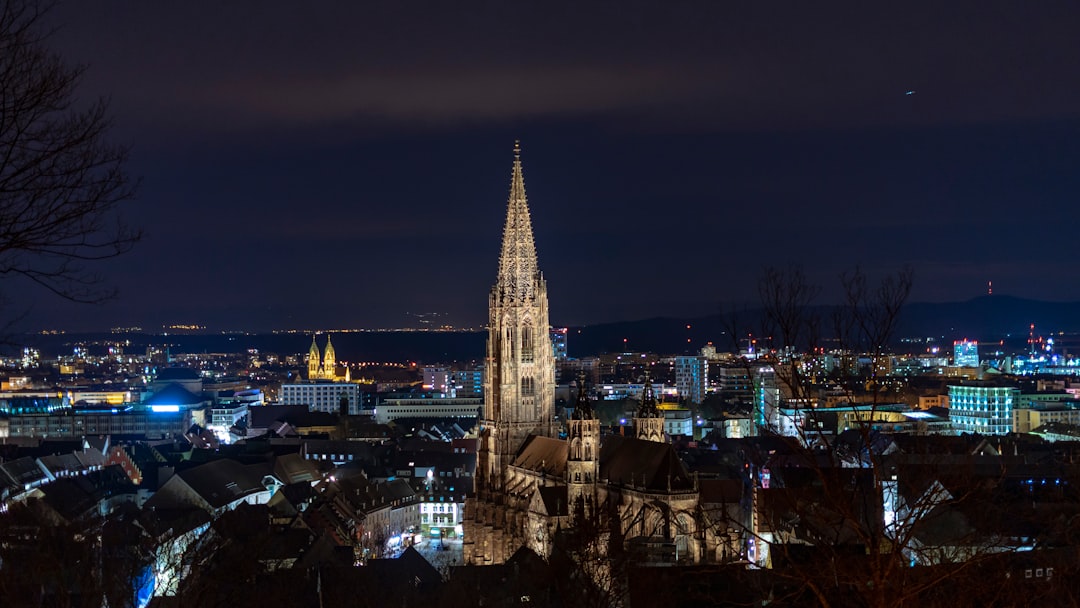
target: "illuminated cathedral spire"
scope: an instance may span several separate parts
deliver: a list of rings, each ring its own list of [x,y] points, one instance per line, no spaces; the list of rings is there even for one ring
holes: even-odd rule
[[[336,353],[328,333],[326,351],[320,351],[316,339],[316,335],[313,335],[308,357],[308,380],[336,380]]]
[[[519,144],[515,143],[511,182],[498,274],[489,296],[489,330],[484,378],[484,405],[475,481],[478,498],[494,500],[504,492],[510,464],[518,451],[531,435],[552,437],[554,414],[554,355],[551,343],[546,283],[538,268],[530,216],[525,193]],[[487,557],[501,563],[508,557],[490,546],[481,550]]]
[[[318,378],[320,373],[321,361],[321,353],[316,341],[316,337],[314,333],[312,336],[312,342],[309,350],[308,361],[308,379],[311,380]]]
[[[498,280],[496,286],[499,298],[504,301],[524,301],[536,297],[536,283],[539,276],[538,265],[530,214],[526,197],[520,153],[520,143],[515,141],[511,184],[499,264]]]
[[[323,375],[330,379],[334,378],[336,371],[336,352],[331,342],[331,338],[330,334],[327,334],[327,343],[323,357]]]

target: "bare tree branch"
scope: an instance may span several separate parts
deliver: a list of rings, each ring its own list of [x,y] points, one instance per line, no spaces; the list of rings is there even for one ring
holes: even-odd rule
[[[57,295],[78,302],[97,302],[113,296],[115,291],[104,285],[101,277],[87,269],[87,263],[115,257],[132,249],[142,233],[122,222],[117,213],[120,204],[134,197],[138,185],[125,171],[128,149],[108,143],[105,137],[110,126],[105,99],[87,105],[79,103],[77,92],[85,67],[67,65],[60,56],[46,47],[49,31],[43,31],[43,20],[52,5],[35,0],[12,0],[0,6],[0,275],[21,275]]]

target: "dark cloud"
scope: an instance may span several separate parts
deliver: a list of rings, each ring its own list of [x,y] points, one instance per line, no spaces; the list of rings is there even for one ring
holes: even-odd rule
[[[90,79],[145,125],[176,121],[185,128],[321,124],[353,121],[437,126],[543,117],[616,115],[699,128],[792,128],[1000,121],[1076,116],[1080,84],[1072,75],[1080,59],[1080,49],[1073,41],[1080,8],[1071,3],[902,3],[889,8],[858,3],[600,3],[557,8],[546,4],[488,4],[471,10],[451,3],[343,4],[316,9],[288,2],[231,3],[226,7],[200,3],[170,5],[114,1],[66,4],[56,17],[69,24],[62,32],[65,47],[97,66]]]

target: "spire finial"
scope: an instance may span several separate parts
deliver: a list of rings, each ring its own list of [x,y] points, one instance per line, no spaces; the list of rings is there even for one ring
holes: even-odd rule
[[[520,144],[520,140],[515,139],[514,144],[514,150],[515,160],[520,160],[520,155],[521,149]]]

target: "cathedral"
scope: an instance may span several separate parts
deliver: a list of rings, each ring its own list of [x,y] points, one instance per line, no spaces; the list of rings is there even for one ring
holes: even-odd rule
[[[650,555],[644,561],[698,562],[717,549],[717,542],[702,521],[697,478],[690,475],[664,436],[663,418],[648,380],[631,436],[603,435],[580,378],[577,402],[564,426],[555,420],[555,363],[549,332],[547,285],[539,268],[524,183],[519,145],[515,144],[508,206],[496,281],[490,292],[483,407],[476,466],[474,496],[466,501],[464,520],[464,558],[467,564],[501,564],[524,546],[545,557],[550,555],[557,534],[603,520],[607,536],[602,544],[621,543],[624,548]]]
[[[348,366],[346,368],[344,377],[338,377],[337,372],[337,366],[336,353],[328,333],[325,351],[321,353],[316,341],[315,335],[313,335],[308,357],[308,381],[316,380],[343,381],[347,382],[351,381]]]

